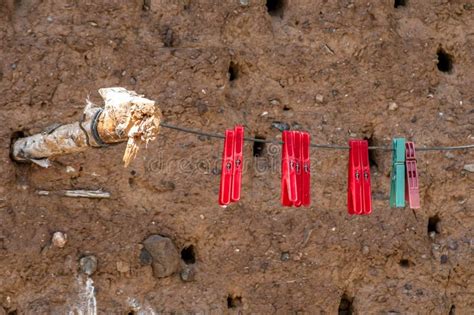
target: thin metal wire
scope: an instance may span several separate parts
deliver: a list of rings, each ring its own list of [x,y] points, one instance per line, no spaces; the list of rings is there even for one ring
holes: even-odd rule
[[[160,126],[166,128],[187,133],[214,138],[225,139],[225,136],[221,134],[205,132],[184,127],[172,125],[161,121]],[[465,150],[474,149],[474,144],[470,145],[452,146],[425,147],[419,147],[415,149],[418,151],[442,151]],[[349,146],[345,146],[329,144],[310,144],[310,147],[317,148],[327,149],[342,150],[349,150]],[[253,142],[272,144],[283,144],[283,142],[278,140],[271,140],[256,138],[244,137],[244,141]],[[382,146],[370,146],[368,150],[375,150],[392,151],[392,147]]]

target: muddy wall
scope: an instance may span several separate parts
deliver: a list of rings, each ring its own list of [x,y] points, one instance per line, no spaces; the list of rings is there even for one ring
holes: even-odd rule
[[[12,137],[36,133],[54,124],[80,120],[86,97],[101,105],[98,88],[121,85],[158,102],[165,122],[218,133],[238,123],[246,126],[246,135],[270,139],[281,139],[280,126],[310,131],[314,143],[346,144],[349,138],[367,138],[372,145],[390,145],[391,138],[402,135],[422,146],[471,144],[474,139],[474,5],[467,0],[397,1],[321,0],[147,0],[143,1],[5,0],[0,3],[0,146],[0,314],[56,314],[97,312],[101,314],[223,314],[470,314],[474,312],[474,258],[473,175],[474,151],[424,152],[418,155],[422,203],[421,210],[389,209],[390,152],[376,151],[371,156],[374,212],[369,216],[349,216],[346,209],[347,151],[312,150],[312,206],[308,208],[284,208],[280,206],[280,147],[245,144],[246,163],[241,202],[225,209],[217,205],[222,141],[163,129],[158,139],[125,170],[121,163],[124,144],[55,159],[52,168],[14,164],[8,156]],[[181,259],[179,269],[172,276],[156,278],[143,250],[143,241],[153,233],[171,238]],[[111,193],[111,199],[96,200],[37,195],[38,190],[56,191],[65,189],[101,189]],[[97,259],[96,271],[88,278],[79,260],[91,254]],[[67,243],[61,248],[51,243],[54,231],[67,234]]]

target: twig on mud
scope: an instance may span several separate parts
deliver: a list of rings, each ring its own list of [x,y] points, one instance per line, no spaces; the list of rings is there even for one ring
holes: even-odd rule
[[[324,46],[325,48],[330,54],[335,55],[335,53],[327,44],[323,44],[323,48]]]
[[[97,199],[110,198],[111,194],[108,192],[100,190],[63,190],[55,191],[40,190],[36,191],[37,194],[43,196],[49,196],[51,195],[68,197],[79,198],[88,198]]]

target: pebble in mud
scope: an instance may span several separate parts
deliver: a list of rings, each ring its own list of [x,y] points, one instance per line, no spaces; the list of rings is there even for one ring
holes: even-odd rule
[[[275,122],[272,122],[272,127],[277,129],[283,132],[283,131],[290,130],[290,125],[286,123],[277,121],[273,121]]]
[[[467,164],[466,165],[465,164],[463,168],[465,168],[463,169],[469,172],[474,172],[474,164]]]
[[[180,274],[180,277],[182,281],[186,282],[190,282],[194,280],[195,278],[195,272],[196,274],[194,267],[191,265],[185,265]]]
[[[442,255],[440,258],[440,263],[442,264],[446,264],[448,261],[448,256],[446,255]]]
[[[324,101],[324,96],[320,94],[317,94],[316,97],[316,101],[319,103],[323,103]]]
[[[63,248],[65,245],[67,241],[67,235],[64,233],[58,231],[53,234],[52,241],[53,246],[60,248]]]
[[[130,265],[126,262],[122,261],[118,261],[116,264],[117,271],[121,273],[128,273],[130,270]]]
[[[448,241],[448,248],[452,250],[456,250],[458,249],[458,245],[457,241],[453,240],[449,240],[451,241]]]
[[[85,256],[80,259],[80,267],[82,272],[90,276],[95,273],[95,272],[97,268],[97,259],[95,256],[91,255],[87,256]]]
[[[167,277],[173,274],[179,270],[180,264],[180,256],[177,249],[173,243],[169,238],[158,235],[152,235],[146,239],[143,243],[144,247],[152,257],[152,264],[153,273],[154,277],[159,278]]]
[[[290,255],[289,252],[282,252],[281,255],[280,259],[282,260],[280,261],[288,261],[290,259]]]
[[[397,103],[393,102],[390,102],[388,106],[388,110],[393,111],[397,110],[398,108],[398,107]]]
[[[362,252],[365,256],[366,255],[369,254],[370,250],[370,249],[366,244],[364,247],[363,245]]]

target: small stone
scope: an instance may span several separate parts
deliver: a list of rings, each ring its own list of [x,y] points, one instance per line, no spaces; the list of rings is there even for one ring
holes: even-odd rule
[[[467,164],[465,165],[464,166],[464,170],[468,171],[469,172],[474,173],[474,164]]]
[[[182,270],[180,274],[181,281],[188,282],[194,281],[195,277],[195,267],[194,269],[193,265],[186,265]]]
[[[442,264],[446,264],[448,261],[448,256],[446,255],[442,255],[440,258],[440,263]]]
[[[10,65],[11,69],[14,70],[17,68],[17,64],[15,63],[14,63]]]
[[[370,249],[369,248],[366,244],[364,247],[363,245],[362,252],[364,255],[370,254],[369,253]]]
[[[316,97],[316,101],[319,103],[323,103],[324,101],[324,96],[320,94],[317,94]]]
[[[153,274],[156,278],[160,278],[167,277],[177,272],[180,266],[180,256],[173,242],[169,238],[158,235],[152,235],[146,239],[143,243],[144,247],[148,251],[152,258],[152,264]]]
[[[458,245],[457,241],[453,240],[449,240],[448,243],[448,245],[449,249],[453,250],[457,250],[458,249]]]
[[[290,259],[290,255],[289,252],[282,252],[281,255],[281,261],[288,261]]]
[[[448,151],[445,155],[447,158],[451,159],[455,157],[455,155],[451,152]]]
[[[245,6],[249,5],[249,0],[239,0],[241,5]]]
[[[52,21],[53,23],[53,17],[49,16],[47,17],[47,21],[51,23]]]
[[[388,108],[388,110],[393,111],[397,110],[398,108],[398,107],[397,103],[393,102],[390,102]]]
[[[138,82],[137,81],[135,77],[131,77],[130,80],[130,84],[134,85]]]
[[[196,103],[197,111],[198,109],[198,114],[201,115],[206,114],[204,113],[208,112],[208,107],[205,101],[199,100]]]
[[[277,121],[273,121],[275,122],[272,122],[272,127],[277,129],[283,132],[283,131],[290,130],[290,125],[287,123]]]
[[[83,273],[84,273],[90,276],[96,271],[97,267],[97,259],[95,256],[91,255],[87,256],[85,256],[80,259],[80,267]]]
[[[431,239],[435,239],[436,233],[435,231],[431,231],[429,234],[429,236]]]
[[[60,248],[63,248],[65,245],[67,241],[67,235],[64,233],[58,231],[53,234],[52,241],[53,246]]]
[[[275,99],[271,99],[273,100],[270,100],[270,104],[274,106],[279,106],[281,104],[279,100]]]
[[[152,263],[152,257],[150,253],[145,249],[143,248],[141,251],[139,256],[140,262],[143,265],[151,265]]]
[[[130,270],[130,266],[127,262],[119,261],[116,264],[117,270],[121,273],[128,273]]]

